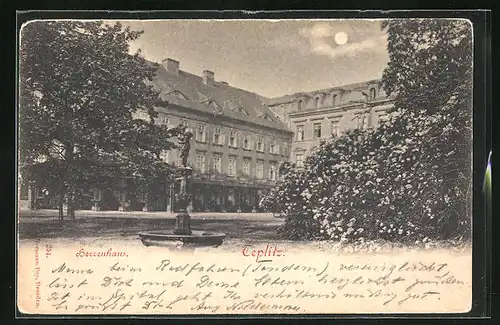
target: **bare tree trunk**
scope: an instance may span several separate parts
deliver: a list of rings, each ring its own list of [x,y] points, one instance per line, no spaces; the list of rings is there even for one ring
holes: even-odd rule
[[[74,207],[74,188],[71,180],[70,181],[69,185],[68,183],[66,184],[67,194],[67,216],[74,221],[75,220]],[[66,163],[70,166],[73,162],[73,157],[74,145],[71,143],[67,142],[64,146],[65,146],[65,153]],[[71,179],[71,178],[71,175],[66,175],[67,179]]]
[[[75,221],[74,201],[74,192],[75,191],[71,190],[68,192],[67,207],[67,215],[71,220]]]
[[[72,220],[74,221],[76,220],[75,213],[75,207],[74,200],[72,200],[71,207],[71,213],[70,215]]]
[[[64,218],[63,204],[64,200],[64,193],[61,192],[59,195],[58,206],[58,220],[62,222]]]

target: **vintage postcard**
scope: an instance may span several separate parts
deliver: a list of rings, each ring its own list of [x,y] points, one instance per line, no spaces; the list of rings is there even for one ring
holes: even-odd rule
[[[19,36],[17,307],[23,315],[214,315],[465,313],[472,308],[472,110],[473,36],[471,23],[464,19],[385,19],[165,20],[34,20],[23,23]]]

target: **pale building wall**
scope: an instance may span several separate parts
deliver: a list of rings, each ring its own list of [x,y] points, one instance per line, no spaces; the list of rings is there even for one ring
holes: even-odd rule
[[[222,117],[214,117],[189,111],[181,107],[174,107],[170,106],[168,111],[158,107],[159,116],[157,118],[160,122],[162,116],[168,118],[168,126],[173,127],[178,125],[182,122],[187,123],[188,128],[191,129],[194,135],[191,146],[191,150],[188,160],[188,164],[196,169],[196,162],[197,152],[205,152],[205,169],[207,174],[212,167],[212,160],[215,154],[220,154],[222,157],[222,174],[228,174],[229,156],[236,156],[236,175],[243,173],[243,161],[246,157],[251,159],[250,177],[256,176],[256,168],[257,160],[264,160],[264,175],[263,179],[269,179],[269,174],[270,164],[275,163],[277,167],[282,162],[288,160],[290,151],[292,134],[289,132],[257,125],[253,125],[240,121]],[[196,133],[199,125],[204,125],[206,132],[206,142],[196,141]],[[174,149],[168,152],[168,163],[178,164],[179,158],[179,151]],[[223,137],[223,141],[222,145],[217,145],[213,143],[213,134],[215,128],[219,128]],[[236,131],[237,144],[236,148],[229,146],[229,135],[232,130]],[[262,137],[264,141],[264,152],[258,152],[256,148],[259,137]],[[243,144],[244,135],[248,135],[250,140],[250,149],[244,149]],[[279,152],[270,154],[269,150],[271,141],[274,141],[277,149],[279,146]]]

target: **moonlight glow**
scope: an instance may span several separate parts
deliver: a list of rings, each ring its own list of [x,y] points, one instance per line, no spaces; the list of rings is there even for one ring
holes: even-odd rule
[[[339,45],[343,45],[347,42],[348,38],[347,34],[343,32],[337,32],[334,37],[335,43]]]

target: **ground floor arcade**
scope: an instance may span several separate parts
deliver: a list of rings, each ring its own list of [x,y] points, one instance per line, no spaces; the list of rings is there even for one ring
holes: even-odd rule
[[[78,210],[86,210],[103,211],[107,210],[130,211],[162,211],[177,212],[176,203],[176,195],[180,190],[180,183],[172,183],[152,189],[145,194],[138,194],[132,186],[123,183],[112,189],[95,189],[81,194],[75,203]],[[269,190],[271,186],[267,184],[240,184],[236,183],[212,182],[204,180],[189,180],[187,189],[191,197],[191,202],[188,208],[188,212],[261,212],[259,205],[260,200]],[[27,200],[27,209],[53,209],[58,207],[58,198],[52,195],[45,189],[32,186],[21,192],[21,200]]]

